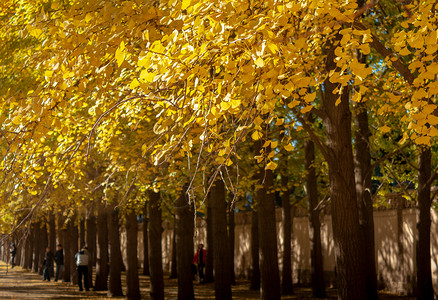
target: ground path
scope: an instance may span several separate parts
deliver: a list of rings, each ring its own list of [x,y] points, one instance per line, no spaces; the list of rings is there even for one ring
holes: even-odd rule
[[[124,299],[123,297],[115,298],[106,297],[106,292],[98,292],[94,291],[84,292],[80,292],[77,286],[62,282],[47,281],[43,281],[41,275],[18,267],[12,269],[4,263],[0,261],[0,299],[35,300],[42,299]],[[258,291],[249,291],[249,283],[246,281],[239,281],[233,287],[233,299],[259,299],[260,295]],[[201,284],[194,283],[195,292],[197,300],[210,299],[214,299],[214,284]],[[166,299],[177,299],[177,283],[176,279],[169,279],[165,276],[165,289]],[[306,288],[295,288],[296,293],[292,296],[282,297],[282,299],[312,299],[310,290]],[[149,277],[140,275],[140,280],[142,299],[149,299]],[[401,297],[385,293],[381,295],[383,300],[398,299],[409,300],[415,298]],[[328,293],[331,299],[336,299],[335,290],[329,290]],[[122,275],[123,284],[125,284],[124,279]]]

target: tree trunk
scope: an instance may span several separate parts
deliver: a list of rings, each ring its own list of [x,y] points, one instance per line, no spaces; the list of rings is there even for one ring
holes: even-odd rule
[[[235,278],[234,251],[235,245],[235,216],[234,207],[230,200],[228,207],[228,228],[229,250],[229,258],[230,264],[231,280],[231,284],[235,284],[236,283]]]
[[[56,227],[55,216],[53,212],[54,211],[49,211],[49,245],[48,245],[52,252],[54,253],[56,250]]]
[[[70,263],[71,267],[71,280],[72,284],[76,284],[78,283],[78,279],[76,267],[77,267],[74,258],[75,254],[78,252],[79,248],[78,243],[79,237],[79,233],[78,228],[76,223],[77,215],[75,214],[70,221],[68,226],[70,234],[70,251],[72,258],[71,260],[67,261],[67,263]]]
[[[31,269],[32,265],[32,259],[33,251],[32,253],[33,245],[33,233],[31,229],[30,229],[29,233],[26,238],[25,243],[25,248],[24,259],[23,268],[27,269]]]
[[[215,285],[215,295],[216,299],[232,299],[231,288],[231,280],[229,254],[229,248],[227,227],[226,204],[226,196],[224,184],[222,180],[219,177],[211,189],[209,200],[211,203],[211,210],[213,218],[213,243],[215,247],[213,255],[215,270],[214,269],[215,277],[214,283]]]
[[[258,207],[258,225],[259,235],[260,257],[261,291],[261,299],[272,300],[280,299],[280,281],[278,263],[277,242],[277,238],[275,216],[275,195],[273,191],[273,178],[274,176],[272,170],[265,170],[261,169],[259,175],[259,184],[264,186],[256,192]]]
[[[432,283],[431,268],[430,238],[431,222],[431,215],[430,210],[432,201],[431,196],[431,184],[430,180],[431,174],[431,151],[430,147],[420,146],[418,162],[419,166],[417,200],[418,204],[417,225],[418,233],[416,243],[416,256],[417,278],[417,287],[416,291],[418,300],[434,299],[434,295]]]
[[[143,216],[143,251],[143,275],[147,275],[148,276],[150,275],[149,264],[149,250],[148,223],[148,204],[146,201],[144,205]]]
[[[186,189],[184,188],[180,196],[176,202],[176,207],[175,211],[176,215],[176,238],[177,262],[178,284],[178,300],[190,300],[194,299],[194,295],[191,266],[194,250],[193,243],[194,221],[194,214],[190,203],[186,193]]]
[[[313,297],[320,298],[326,298],[325,283],[323,269],[323,261],[321,239],[321,234],[320,230],[321,226],[320,219],[320,209],[316,206],[318,206],[317,178],[314,164],[315,154],[314,143],[308,139],[305,144],[305,166],[307,173],[306,180],[306,184],[309,212],[309,226],[310,224],[309,233],[310,242],[311,262],[311,269],[312,291]]]
[[[61,221],[63,225],[62,229],[63,243],[62,241],[64,252],[64,264],[63,281],[66,282],[70,282],[70,275],[73,271],[72,269],[71,271],[71,266],[70,262],[75,259],[74,258],[74,254],[72,250],[72,245],[70,233],[68,229],[69,225],[71,224],[64,224],[62,219],[62,221]]]
[[[208,197],[206,205],[207,207],[206,230],[207,248],[208,254],[206,258],[205,281],[206,283],[213,282],[214,280],[213,269],[214,271],[214,263],[213,259],[214,253],[213,230],[213,218],[210,197],[211,197],[211,193],[206,197]]]
[[[93,269],[96,264],[96,218],[94,212],[94,208],[92,207],[87,209],[86,216],[86,241],[88,249],[89,255],[88,269],[89,285],[91,289],[93,286]]]
[[[40,232],[38,236],[38,239],[40,239],[39,249],[39,255],[38,266],[39,264],[38,273],[43,276],[43,266],[46,249],[48,246],[48,236],[47,227],[46,223],[42,223],[44,224],[40,227]]]
[[[357,300],[368,299],[368,295],[374,295],[376,291],[367,290],[366,281],[366,260],[363,242],[360,229],[354,175],[354,164],[352,151],[351,130],[351,113],[349,107],[349,98],[348,87],[342,87],[338,84],[330,82],[330,77],[324,81],[324,95],[321,108],[325,116],[324,121],[326,129],[326,148],[322,149],[325,153],[329,168],[332,220],[339,295],[339,299],[353,299]],[[333,71],[339,71],[334,60],[336,56],[334,52],[337,46],[329,42],[326,62],[326,68],[327,74]],[[339,96],[334,89],[342,90],[341,94],[340,103],[337,103]],[[340,35],[337,35],[336,41],[340,40]]]
[[[131,211],[127,216],[126,224],[127,244],[126,252],[127,260],[127,292],[126,299],[132,300],[136,300],[141,299],[139,286],[138,265],[137,240],[137,235],[138,227],[137,218],[135,212]]]
[[[252,219],[251,226],[251,239],[250,243],[251,253],[251,266],[250,287],[251,290],[260,290],[260,276],[259,253],[259,241],[258,218],[258,213],[253,206],[252,214],[251,215]]]
[[[149,210],[150,222],[149,243],[150,245],[149,254],[151,281],[151,286],[150,293],[151,299],[156,300],[160,300],[164,299],[164,284],[162,260],[162,246],[161,242],[162,238],[162,228],[161,209],[161,205],[160,192],[156,193],[153,191],[149,191]]]
[[[86,241],[85,224],[85,220],[83,216],[81,214],[79,224],[79,247],[81,248],[85,246],[86,246]],[[88,246],[87,247],[88,249]]]
[[[173,230],[172,245],[171,264],[171,270],[169,278],[173,279],[176,278],[177,278],[177,260],[176,241],[176,219],[174,215]]]
[[[34,225],[33,232],[34,239],[33,248],[34,246],[33,252],[34,256],[33,258],[33,262],[32,271],[38,273],[39,269],[40,256],[40,252],[42,241],[40,238],[41,230],[40,226],[42,225],[39,222]]]
[[[371,157],[370,153],[369,140],[370,135],[368,117],[366,107],[364,103],[358,103],[355,108],[357,112],[354,117],[354,122],[356,126],[355,137],[355,175],[357,198],[359,213],[359,220],[361,235],[364,240],[366,262],[366,282],[367,290],[374,291],[369,293],[369,299],[378,299],[377,288],[377,274],[375,256],[374,226],[373,213],[373,204],[371,192],[372,186]],[[364,62],[362,58],[362,64]]]
[[[107,283],[108,269],[108,243],[107,210],[104,204],[101,204],[98,210],[97,221],[98,247],[98,253],[96,269],[96,277],[95,281],[94,290],[99,291],[103,291],[108,289]]]
[[[281,285],[283,295],[289,295],[293,294],[292,266],[292,248],[291,250],[292,224],[290,199],[290,192],[287,188],[288,182],[287,170],[283,170],[285,171],[281,179],[282,184],[282,188],[286,189],[283,193],[282,197],[283,227],[283,258],[282,281],[282,287]]]
[[[121,279],[121,266],[120,262],[122,259],[120,238],[119,227],[119,217],[118,210],[114,204],[110,206],[108,214],[108,227],[110,234],[108,234],[108,240],[110,248],[110,253],[109,284],[107,296],[112,297],[123,296],[123,293]]]

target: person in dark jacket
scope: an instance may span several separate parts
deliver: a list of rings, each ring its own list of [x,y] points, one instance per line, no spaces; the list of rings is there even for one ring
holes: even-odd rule
[[[197,251],[193,259],[192,264],[197,264],[198,273],[198,277],[199,283],[203,283],[204,281],[204,269],[206,261],[206,250],[204,249],[203,248],[204,245],[199,243]]]
[[[55,254],[54,259],[56,263],[55,282],[57,282],[59,277],[60,272],[64,273],[64,258],[63,249],[61,244],[58,244],[57,246],[57,250]]]
[[[16,249],[15,243],[12,243],[10,246],[9,252],[10,250],[11,260],[10,258],[12,268],[16,267],[15,266],[15,263]]]
[[[43,265],[43,280],[46,280],[50,281],[50,275],[51,271],[53,268],[54,256],[49,247],[46,248],[46,250]]]

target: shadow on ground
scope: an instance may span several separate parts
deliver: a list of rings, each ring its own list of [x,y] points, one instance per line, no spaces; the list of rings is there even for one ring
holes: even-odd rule
[[[12,269],[4,263],[0,261],[0,299],[15,299],[19,300],[34,299],[36,300],[41,299],[124,299],[124,297],[111,298],[106,296],[106,292],[98,292],[94,291],[86,292],[79,292],[78,287],[66,282],[42,281],[42,276],[29,270],[25,270],[19,267]],[[233,299],[243,300],[244,299],[260,299],[260,293],[257,291],[249,291],[249,281],[238,280],[236,285],[232,286]],[[195,295],[196,299],[215,299],[214,294],[214,283],[200,284],[194,282]],[[165,277],[165,295],[166,299],[177,299],[177,280]],[[295,295],[287,296],[283,296],[282,299],[316,299],[311,297],[311,289],[304,287],[295,287]],[[149,277],[140,275],[140,282],[142,299],[149,299]],[[389,293],[381,293],[380,300],[390,300],[401,299],[408,300],[415,299]],[[328,299],[337,299],[336,294],[336,290],[330,288],[327,292]],[[126,283],[124,273],[122,276],[122,283],[126,291]]]

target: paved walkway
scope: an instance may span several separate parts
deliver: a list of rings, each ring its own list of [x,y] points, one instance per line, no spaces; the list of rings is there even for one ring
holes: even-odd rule
[[[111,299],[106,296],[106,292],[96,292],[92,291],[88,292],[79,292],[78,287],[68,283],[51,281],[49,282],[42,280],[42,276],[36,273],[25,270],[20,267],[11,268],[11,267],[3,262],[0,262],[0,299],[72,299]]]
[[[0,299],[32,300],[47,299],[124,299],[124,297],[111,298],[106,296],[106,291],[98,292],[94,291],[84,292],[80,292],[77,285],[73,285],[69,283],[49,281],[42,281],[42,276],[28,270],[24,270],[20,267],[16,267],[12,269],[0,260]],[[250,291],[248,281],[238,281],[238,284],[232,287],[233,299],[243,300],[244,299],[260,299],[260,295],[258,291]],[[195,296],[196,300],[214,299],[214,283],[204,284],[201,285],[194,282]],[[165,298],[170,300],[177,299],[177,279],[169,279],[166,275],[165,278]],[[316,299],[311,297],[311,289],[302,287],[295,287],[295,294],[290,296],[283,296],[282,299]],[[139,275],[142,299],[150,299],[149,294],[149,276]],[[393,300],[397,299],[410,300],[415,298],[401,296],[390,293],[380,293],[380,299],[385,300]],[[329,299],[337,299],[335,290],[328,290]],[[125,278],[122,274],[122,285],[126,288]]]

